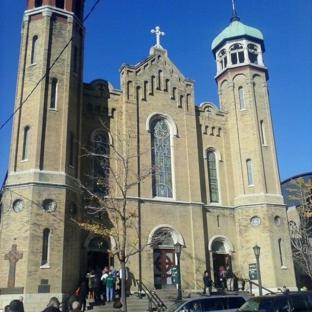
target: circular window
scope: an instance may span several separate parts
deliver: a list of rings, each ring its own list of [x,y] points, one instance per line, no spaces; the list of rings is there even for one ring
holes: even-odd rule
[[[280,226],[282,222],[281,218],[279,216],[275,216],[274,221],[277,226]]]
[[[56,202],[51,199],[45,199],[42,204],[44,210],[48,212],[54,212],[56,209]]]
[[[20,199],[18,199],[14,201],[13,205],[13,209],[15,212],[19,212],[23,210],[24,206],[24,202]]]
[[[257,216],[255,216],[251,218],[250,221],[251,225],[254,226],[258,226],[260,223],[261,222],[259,217]]]

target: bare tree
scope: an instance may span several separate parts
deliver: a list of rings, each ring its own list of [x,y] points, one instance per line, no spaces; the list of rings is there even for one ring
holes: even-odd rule
[[[111,256],[117,256],[120,263],[121,271],[121,294],[122,310],[127,312],[126,299],[126,264],[130,257],[142,251],[145,247],[150,246],[164,240],[168,237],[169,233],[167,230],[160,231],[149,243],[146,237],[144,244],[140,238],[140,234],[138,208],[138,199],[129,198],[129,193],[135,194],[137,186],[147,178],[152,176],[154,170],[150,165],[144,168],[140,160],[141,156],[148,153],[150,155],[151,148],[147,149],[143,152],[140,152],[137,147],[137,136],[136,132],[129,128],[123,133],[119,133],[112,134],[106,126],[102,122],[103,132],[111,133],[112,137],[109,142],[104,136],[100,135],[95,136],[92,148],[83,147],[85,157],[93,158],[93,173],[88,175],[89,185],[81,184],[82,189],[86,192],[86,203],[85,207],[90,216],[94,215],[94,218],[89,218],[88,221],[80,222],[76,221],[81,228],[99,235],[110,239],[111,245],[109,252]],[[148,160],[150,156],[146,155]]]
[[[291,181],[292,187],[287,189],[291,194],[289,198],[297,203],[296,208],[296,217],[289,221],[289,229],[294,263],[295,267],[300,271],[312,278],[312,180],[306,181],[301,177]]]

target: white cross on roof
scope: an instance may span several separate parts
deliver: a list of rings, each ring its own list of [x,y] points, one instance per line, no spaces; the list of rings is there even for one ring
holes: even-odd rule
[[[156,43],[155,47],[159,48],[163,48],[162,47],[160,44],[160,36],[164,36],[165,34],[165,33],[160,31],[160,27],[158,26],[156,26],[154,30],[153,28],[151,31],[151,33],[156,34]]]

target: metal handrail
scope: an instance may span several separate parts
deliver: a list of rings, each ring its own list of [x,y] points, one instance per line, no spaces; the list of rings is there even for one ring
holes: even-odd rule
[[[152,312],[152,304],[159,310],[157,311],[161,311],[167,308],[163,301],[160,298],[156,293],[155,291],[150,291],[141,280],[136,280],[138,287],[138,292],[143,291],[148,298],[149,302],[148,311]]]
[[[217,285],[217,284],[212,281],[211,282],[212,286],[216,289],[217,289],[217,290],[220,294],[225,295],[227,294],[223,289],[218,286]]]
[[[250,294],[251,292],[252,294],[252,284],[259,287],[259,284],[256,283],[248,279],[244,279],[244,281],[249,283]],[[261,285],[261,288],[267,291],[272,294],[276,293],[272,291],[271,290],[266,288]]]

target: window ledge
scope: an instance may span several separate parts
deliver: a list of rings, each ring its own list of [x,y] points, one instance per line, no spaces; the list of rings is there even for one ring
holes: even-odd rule
[[[287,266],[283,265],[281,267],[282,270],[287,270],[288,269]]]
[[[254,187],[255,185],[254,184],[250,184],[250,185],[247,186],[249,187]]]
[[[40,268],[43,269],[48,269],[52,268],[48,265],[50,264],[43,264],[45,265],[41,265]]]
[[[23,162],[28,162],[28,158],[21,160],[21,164]]]

